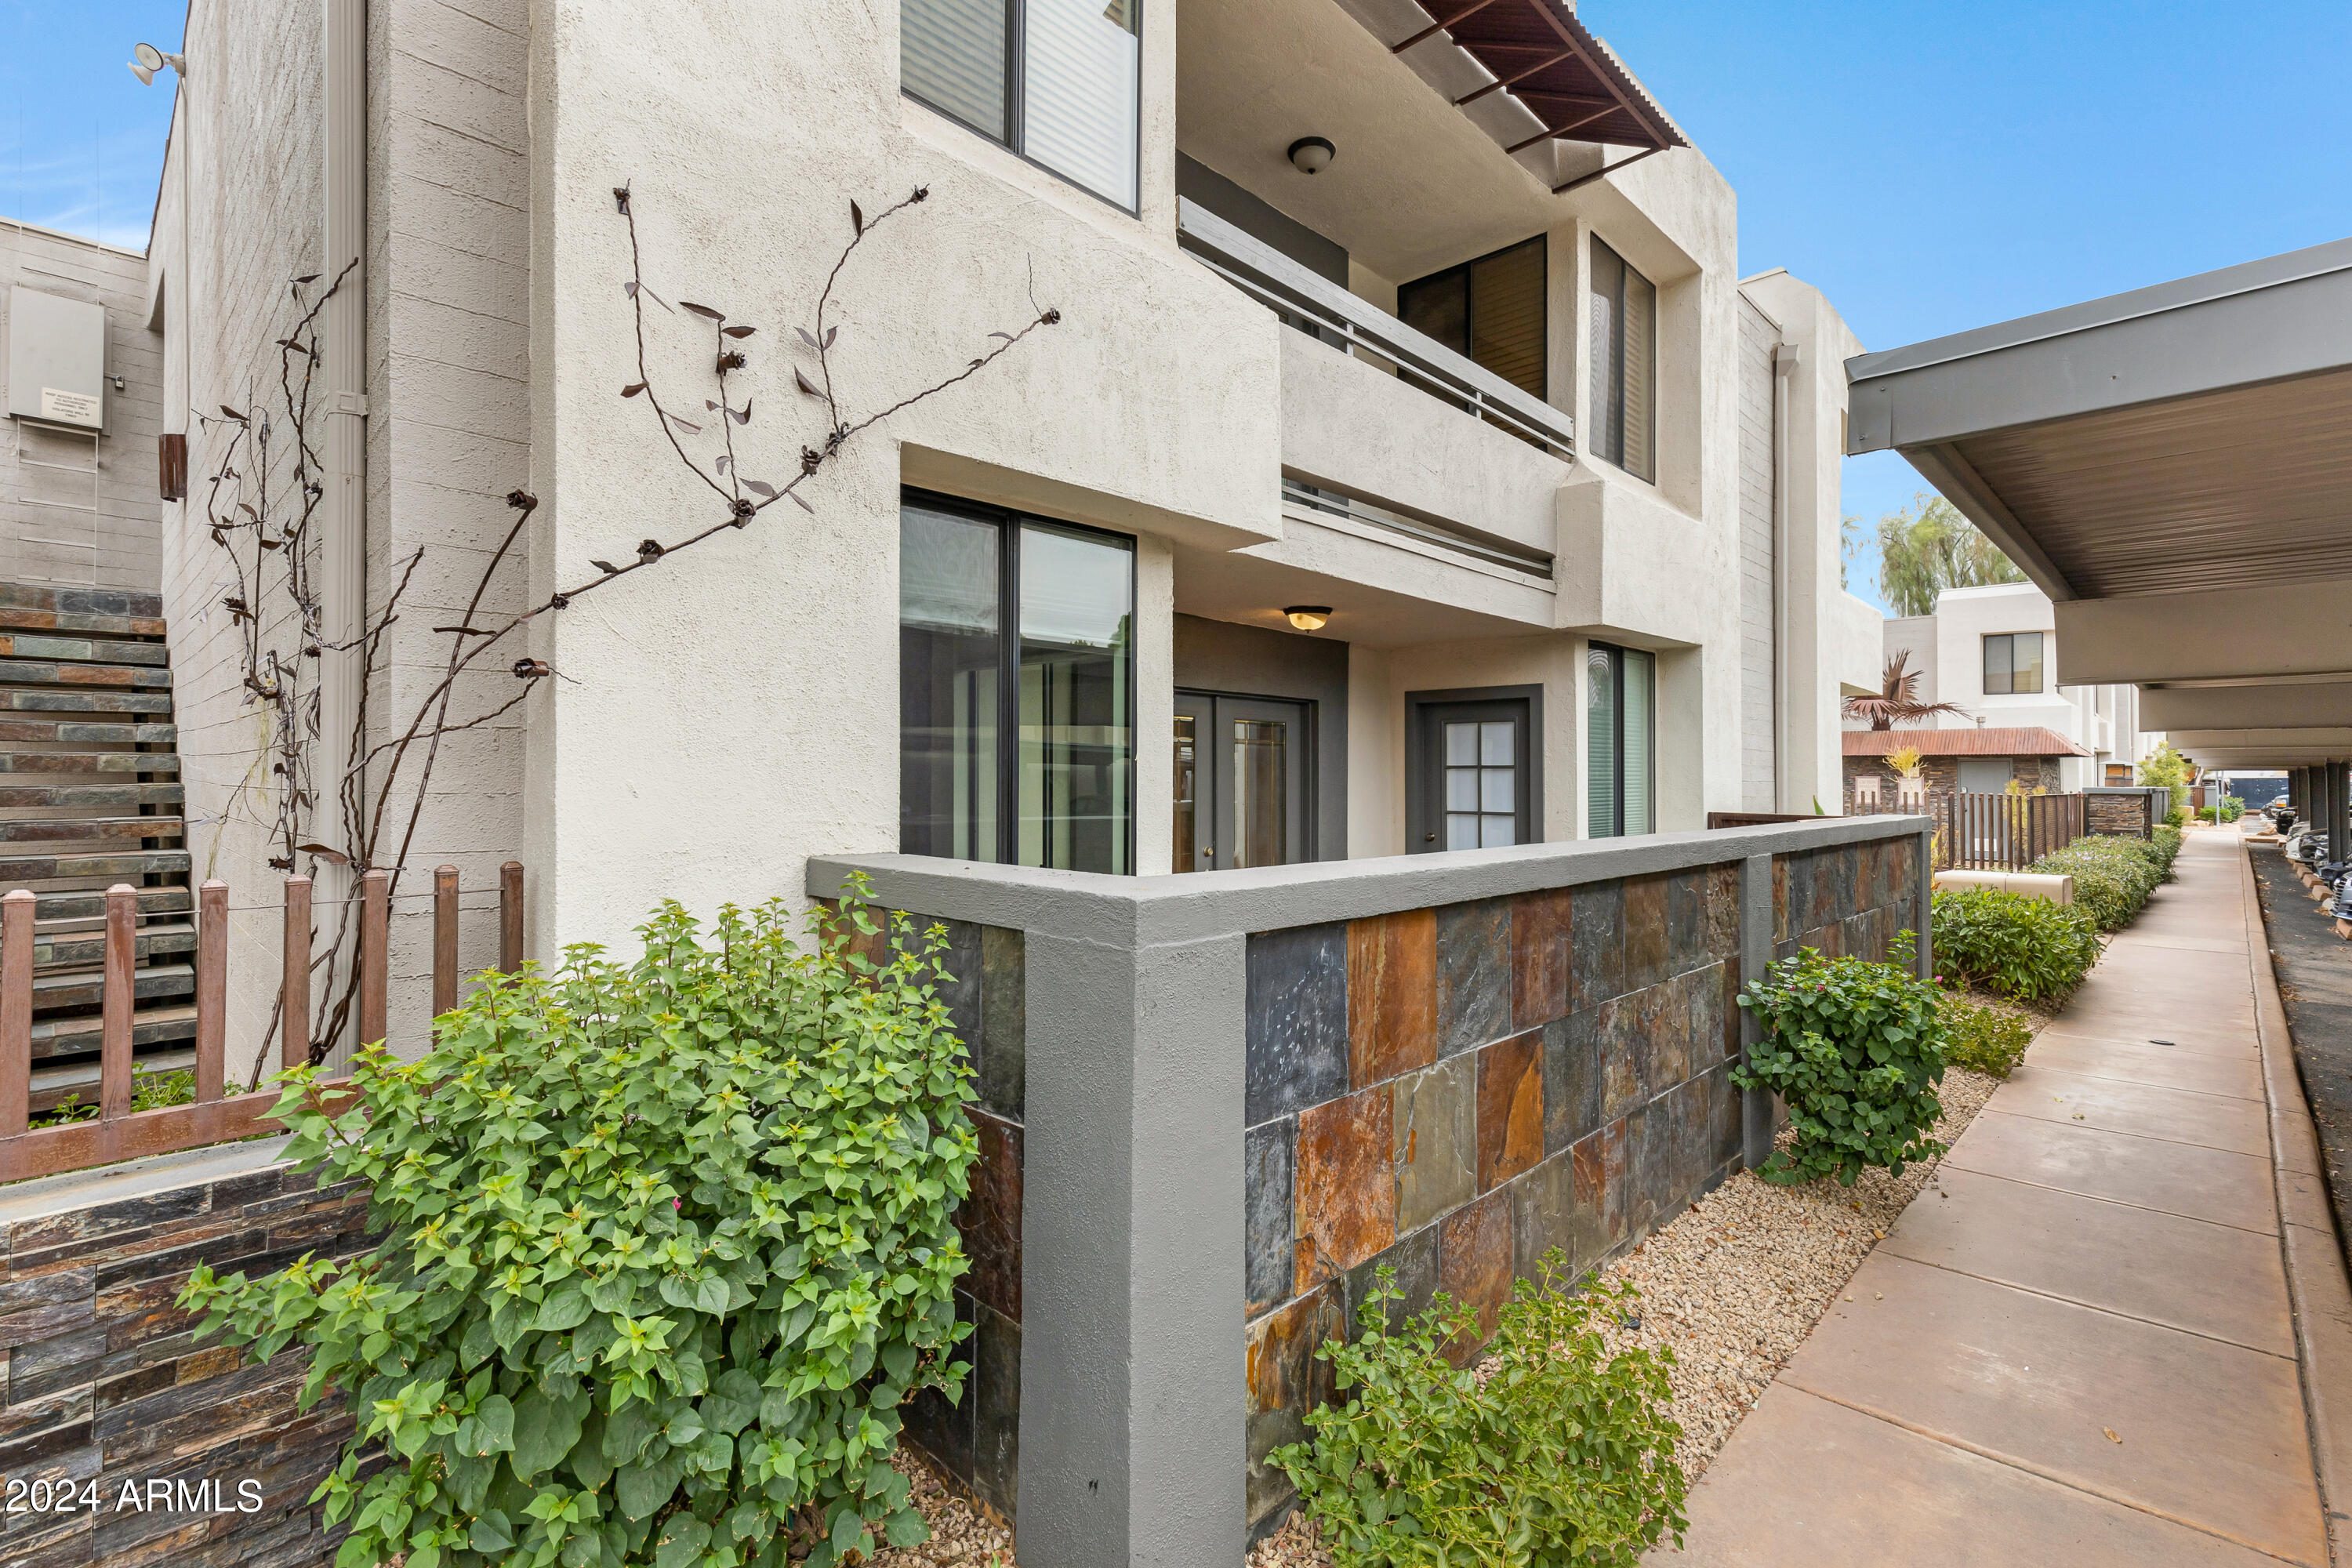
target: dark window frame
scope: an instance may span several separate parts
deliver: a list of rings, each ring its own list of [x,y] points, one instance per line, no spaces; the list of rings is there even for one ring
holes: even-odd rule
[[[1659,378],[1658,284],[1630,263],[1617,248],[1595,232],[1591,237],[1591,245],[1607,252],[1619,267],[1618,287],[1611,300],[1612,325],[1609,374],[1615,391],[1616,416],[1612,424],[1605,424],[1599,410],[1591,411],[1596,438],[1589,445],[1591,455],[1647,483],[1656,484],[1657,467]],[[1626,460],[1624,418],[1626,376],[1624,321],[1628,290],[1623,279],[1629,276],[1640,279],[1650,289],[1646,377],[1651,413],[1646,444],[1638,468]],[[1588,348],[1590,352],[1590,297],[1599,291],[1588,279],[1587,299]]]
[[[1433,790],[1427,784],[1432,766],[1427,710],[1460,704],[1525,703],[1524,821],[1518,829],[1520,844],[1544,843],[1543,785],[1543,686],[1535,684],[1494,687],[1409,691],[1405,693],[1406,852],[1438,852],[1444,846],[1430,836],[1442,830],[1444,813],[1442,786]]]
[[[1129,206],[1087,186],[1067,174],[1029,155],[1024,149],[1024,125],[1027,0],[1006,0],[1006,58],[1004,67],[1004,137],[1000,138],[905,86],[902,43],[901,95],[959,127],[981,138],[1075,190],[1129,217],[1139,217],[1142,158],[1144,0],[1131,0],[1135,7],[1134,34],[1138,42],[1135,86],[1136,121],[1131,154],[1137,186],[1137,205]]]
[[[1588,806],[1586,830],[1587,837],[1626,837],[1625,654],[1637,654],[1651,661],[1651,709],[1646,773],[1649,783],[1648,812],[1652,833],[1657,832],[1657,775],[1656,760],[1657,667],[1655,652],[1593,639],[1588,642],[1588,649],[1609,653],[1611,678],[1613,686],[1612,708],[1612,754],[1614,772],[1613,816],[1606,833],[1590,820],[1590,785],[1586,793]],[[1591,767],[1591,744],[1587,736],[1586,763]]]
[[[1019,866],[1020,802],[1020,679],[1022,664],[1020,538],[1026,524],[1097,537],[1121,545],[1128,558],[1129,633],[1125,660],[1129,704],[1129,782],[1125,857],[1129,876],[1137,874],[1137,835],[1141,805],[1136,785],[1141,772],[1140,693],[1137,682],[1139,605],[1137,538],[1131,534],[902,485],[899,500],[998,528],[999,628],[996,783],[996,865]],[[899,720],[902,738],[905,720],[902,706]]]
[[[2048,645],[2046,632],[2036,630],[1982,635],[1980,669],[1985,695],[2045,695],[2050,686],[2047,669]],[[2041,670],[2037,684],[2031,689],[2020,689],[2017,685],[2016,639],[2020,637],[2032,637],[2040,645],[2038,664]],[[2004,644],[2006,655],[2005,685],[1997,689],[1991,683],[1993,645],[1997,643]]]
[[[1471,282],[1474,268],[1486,262],[1523,248],[1537,247],[1541,258],[1544,286],[1539,293],[1540,310],[1538,362],[1543,384],[1539,389],[1519,388],[1542,401],[1549,402],[1550,347],[1549,233],[1541,233],[1398,285],[1397,320],[1406,321],[1406,296],[1410,291],[1458,276],[1462,279],[1464,308],[1464,345],[1458,352],[1475,363],[1476,303]]]

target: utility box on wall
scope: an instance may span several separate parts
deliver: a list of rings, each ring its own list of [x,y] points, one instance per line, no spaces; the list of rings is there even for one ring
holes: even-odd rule
[[[93,431],[104,428],[107,321],[104,306],[56,296],[18,285],[12,287],[8,320],[6,410],[9,416]]]

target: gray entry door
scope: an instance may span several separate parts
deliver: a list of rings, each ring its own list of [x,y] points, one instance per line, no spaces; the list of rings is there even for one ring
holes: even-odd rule
[[[1174,835],[1171,866],[1175,872],[1279,865],[1304,860],[1312,852],[1308,761],[1311,743],[1311,704],[1280,700],[1181,691],[1176,694],[1174,736]]]
[[[1407,802],[1408,852],[1420,852],[1497,847],[1534,842],[1534,740],[1529,702],[1521,697],[1482,700],[1419,702],[1412,709],[1415,730],[1408,763]]]

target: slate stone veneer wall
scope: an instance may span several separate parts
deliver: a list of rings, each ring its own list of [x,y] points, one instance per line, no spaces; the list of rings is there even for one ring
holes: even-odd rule
[[[35,1486],[68,1482],[97,1509],[0,1513],[0,1563],[14,1568],[287,1568],[331,1562],[342,1531],[322,1532],[310,1494],[339,1458],[352,1426],[345,1405],[330,1395],[304,1412],[295,1408],[309,1357],[297,1348],[259,1365],[220,1342],[194,1342],[194,1319],[173,1303],[196,1264],[257,1278],[309,1252],[337,1258],[365,1248],[366,1195],[347,1186],[325,1191],[280,1164],[108,1202],[68,1204],[0,1225],[0,1483],[27,1483],[14,1501],[41,1501]]]
[[[1753,1029],[1733,1002],[1743,977],[1800,945],[1874,957],[1924,911],[1927,820],[1885,815],[1610,840],[1152,878],[1124,878],[887,855],[810,862],[807,892],[823,900],[862,875],[879,904],[950,922],[950,1009],[978,1050],[983,1161],[959,1223],[974,1264],[963,1309],[978,1322],[963,1407],[927,1400],[909,1413],[908,1436],[1016,1525],[1027,1568],[1234,1563],[1292,1500],[1265,1455],[1297,1436],[1323,1387],[1314,1346],[1344,1327],[1382,1262],[1393,1264],[1414,1306],[1444,1289],[1492,1325],[1512,1283],[1555,1246],[1581,1271],[1617,1255],[1770,1145],[1770,1098],[1731,1089],[1727,1069]]]
[[[1307,1435],[1306,1410],[1332,1394],[1314,1347],[1344,1331],[1350,1336],[1382,1267],[1394,1268],[1405,1313],[1422,1310],[1438,1290],[1472,1308],[1489,1334],[1517,1278],[1536,1278],[1544,1254],[1559,1247],[1577,1276],[1626,1248],[1740,1166],[1742,1100],[1727,1074],[1740,1047],[1741,868],[1735,862],[1249,936],[1245,1134],[1249,1516],[1254,1531],[1276,1522],[1294,1494],[1267,1454]],[[1779,856],[1773,861],[1774,947],[1877,958],[1914,917],[1915,839]]]
[[[963,921],[942,921],[947,932],[942,999],[973,1061],[978,1102],[967,1110],[978,1135],[979,1155],[970,1173],[970,1194],[955,1217],[971,1267],[955,1295],[959,1319],[973,1326],[958,1357],[971,1365],[961,1401],[951,1405],[933,1390],[919,1395],[905,1411],[906,1436],[983,1504],[1011,1521],[1016,1510],[1021,1344],[1024,988],[1023,932]],[[878,959],[887,937],[881,931],[856,945]],[[919,943],[929,921],[917,921],[911,938]]]

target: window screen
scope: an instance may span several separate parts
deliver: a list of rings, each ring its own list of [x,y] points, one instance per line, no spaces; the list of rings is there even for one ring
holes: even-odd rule
[[[1653,653],[1595,643],[1588,650],[1587,813],[1589,836],[1596,837],[1655,832],[1654,763],[1655,664]]]

